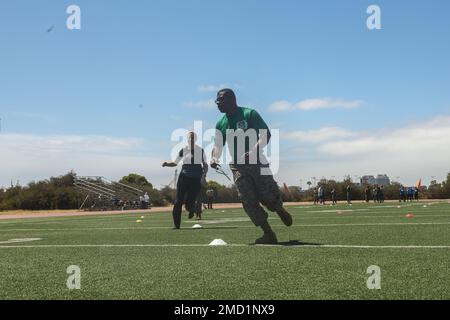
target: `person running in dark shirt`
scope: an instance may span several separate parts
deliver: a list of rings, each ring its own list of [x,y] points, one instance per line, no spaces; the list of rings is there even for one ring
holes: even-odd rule
[[[175,229],[180,229],[182,208],[183,204],[185,204],[186,209],[189,213],[189,220],[195,215],[195,206],[197,198],[201,188],[201,181],[207,175],[208,167],[205,154],[202,148],[195,144],[196,138],[196,134],[193,132],[188,132],[188,145],[179,151],[178,155],[175,161],[171,162],[165,162],[161,165],[164,167],[176,167],[181,160],[183,163],[182,169],[177,182],[177,191],[176,200],[172,211]]]

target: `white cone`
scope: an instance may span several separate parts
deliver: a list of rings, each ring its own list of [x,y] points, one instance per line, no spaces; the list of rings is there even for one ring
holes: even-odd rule
[[[222,246],[227,245],[227,243],[221,239],[216,239],[214,240],[208,245],[213,246]]]
[[[199,229],[203,228],[200,224],[196,224],[192,226],[192,229]]]

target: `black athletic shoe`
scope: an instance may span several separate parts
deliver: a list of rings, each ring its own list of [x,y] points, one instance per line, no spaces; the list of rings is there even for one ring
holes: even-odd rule
[[[261,244],[265,245],[276,244],[278,243],[276,235],[273,231],[272,233],[264,233],[264,235],[262,237],[255,240],[255,244]]]
[[[281,207],[281,208],[277,210],[277,213],[282,221],[286,226],[290,226],[293,224],[293,220],[291,215],[283,208],[285,207]]]
[[[179,227],[173,227],[172,230],[179,230],[181,228]]]

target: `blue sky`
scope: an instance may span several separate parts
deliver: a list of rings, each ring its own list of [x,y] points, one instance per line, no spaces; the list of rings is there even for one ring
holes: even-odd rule
[[[133,171],[146,175],[157,186],[170,182],[173,172],[159,168],[158,164],[170,156],[172,130],[192,127],[194,120],[203,120],[207,127],[213,126],[220,115],[208,101],[215,96],[215,88],[225,85],[236,89],[239,104],[256,108],[272,128],[280,129],[281,161],[278,179],[293,185],[317,177],[386,173],[412,185],[420,176],[426,181],[435,176],[442,179],[450,168],[449,140],[445,137],[450,131],[450,40],[450,3],[446,1],[226,1],[35,1],[2,1],[0,13],[0,115],[2,122],[1,141],[5,155],[1,158],[0,186],[20,179],[22,183],[64,173],[72,168],[81,174],[96,174],[116,178]],[[382,30],[367,30],[367,6],[377,4],[381,7]],[[76,3],[81,9],[81,30],[68,30],[66,7]],[[282,100],[286,110],[275,108]],[[425,166],[424,157],[433,161]],[[306,105],[313,105],[312,110],[304,110]]]

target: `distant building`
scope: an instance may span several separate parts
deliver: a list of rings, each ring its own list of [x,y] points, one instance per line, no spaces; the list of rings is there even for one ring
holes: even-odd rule
[[[376,184],[381,186],[385,186],[390,185],[390,179],[386,174],[380,175],[382,174],[378,174],[376,180]]]
[[[390,185],[390,178],[385,174],[378,174],[376,178],[372,175],[366,175],[362,177],[361,176],[360,182],[361,180],[361,185],[366,185],[366,184],[370,185],[374,185],[385,186]]]
[[[376,184],[376,180],[374,176],[370,175],[366,175],[362,177],[361,178],[360,180],[362,185],[368,184],[369,185],[374,185]]]

